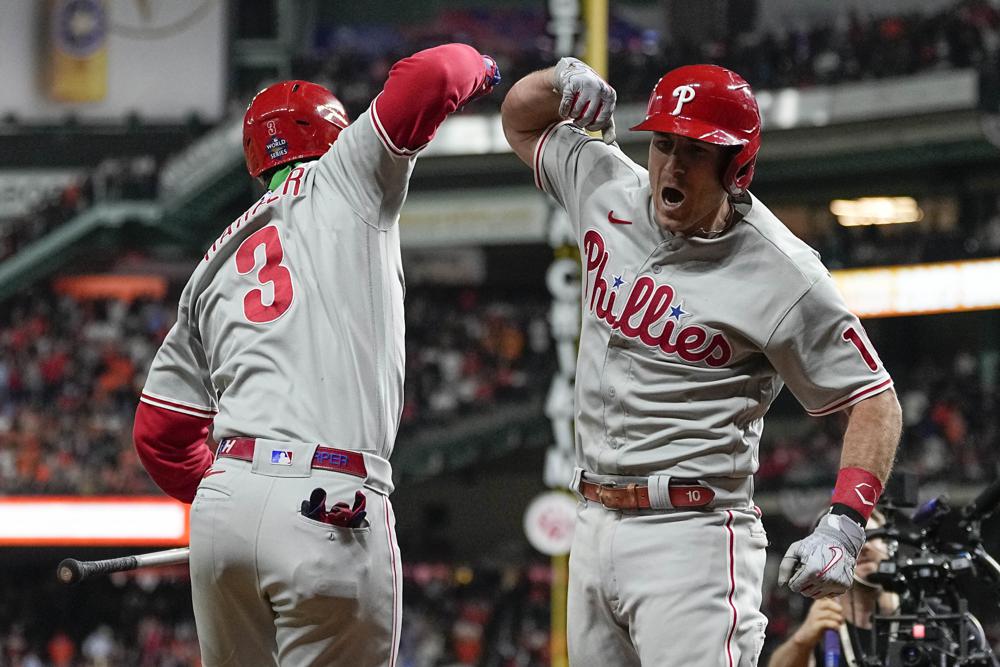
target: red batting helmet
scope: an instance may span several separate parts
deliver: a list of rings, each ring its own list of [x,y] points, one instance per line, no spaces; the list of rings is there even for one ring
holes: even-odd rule
[[[756,157],[760,146],[760,113],[749,84],[737,74],[725,68],[713,65],[691,65],[674,69],[663,76],[656,85],[650,97],[645,120],[631,129],[635,130],[671,133],[718,145],[739,148],[722,175],[722,182],[730,194],[736,195],[747,189],[752,179]]]
[[[256,177],[274,167],[305,158],[318,157],[324,154],[350,122],[342,103],[326,88],[306,81],[292,80],[272,85],[259,92],[249,104],[243,123],[243,143],[246,165],[251,176]]]

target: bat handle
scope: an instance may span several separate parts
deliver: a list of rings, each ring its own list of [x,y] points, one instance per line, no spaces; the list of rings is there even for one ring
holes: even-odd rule
[[[63,584],[75,584],[93,576],[123,570],[133,569],[139,565],[135,556],[126,556],[118,558],[96,561],[81,561],[74,559],[65,559],[57,566],[57,577]]]

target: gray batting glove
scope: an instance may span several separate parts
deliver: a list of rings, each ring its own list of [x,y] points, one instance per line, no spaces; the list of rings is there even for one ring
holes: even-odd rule
[[[558,61],[554,69],[552,83],[554,91],[562,97],[558,113],[562,118],[571,120],[579,127],[592,131],[604,131],[604,140],[608,143],[614,142],[614,130],[612,116],[616,103],[616,91],[591,68],[577,58],[565,57]]]
[[[857,557],[867,537],[863,528],[848,516],[827,514],[822,519],[813,532],[805,538],[794,543],[789,547],[780,564],[778,582],[779,586],[787,584],[791,590],[814,599],[836,596],[845,592],[851,587]]]

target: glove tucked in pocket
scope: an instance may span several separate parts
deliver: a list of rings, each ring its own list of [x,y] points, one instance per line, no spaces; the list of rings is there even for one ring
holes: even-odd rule
[[[331,525],[347,528],[359,528],[366,525],[366,497],[361,490],[356,492],[353,507],[349,507],[346,502],[337,502],[330,510],[326,510],[326,491],[321,488],[317,488],[312,491],[309,499],[301,502],[301,514],[307,518]]]

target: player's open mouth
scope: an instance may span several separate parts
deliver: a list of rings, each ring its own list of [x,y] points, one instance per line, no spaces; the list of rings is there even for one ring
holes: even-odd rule
[[[661,199],[669,206],[676,206],[683,202],[685,196],[683,192],[675,188],[669,187],[664,187],[661,192]]]

